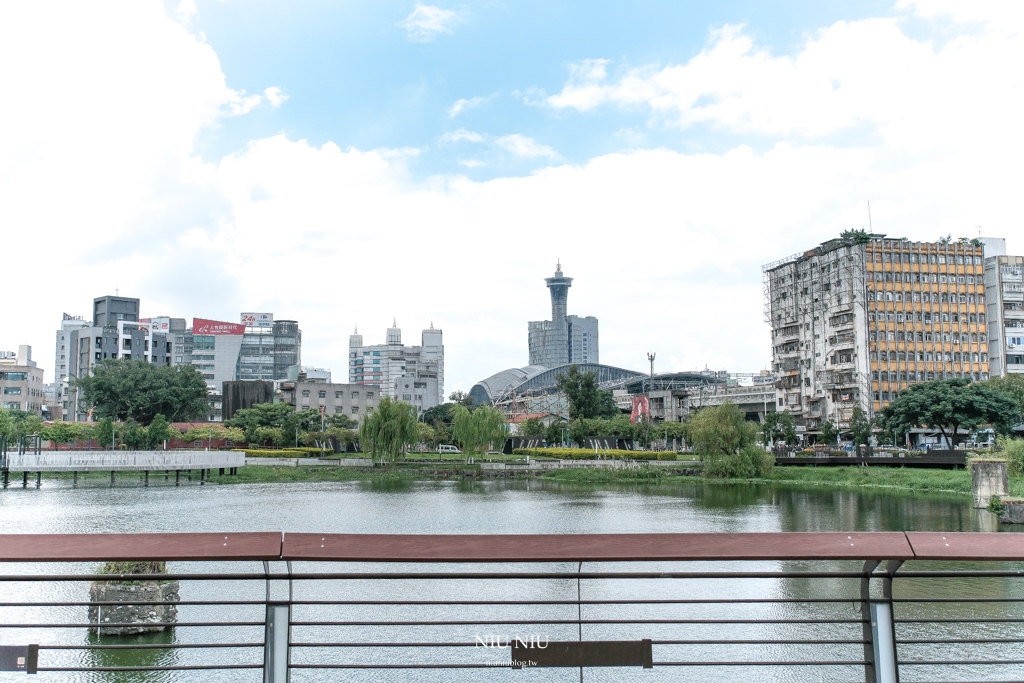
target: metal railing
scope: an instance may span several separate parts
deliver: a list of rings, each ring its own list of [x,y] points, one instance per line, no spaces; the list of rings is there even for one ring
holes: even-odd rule
[[[844,533],[517,535],[352,535],[274,533],[0,536],[0,655],[23,653],[23,667],[60,681],[73,672],[95,672],[88,680],[141,680],[164,671],[162,680],[284,681],[332,680],[489,680],[528,675],[540,680],[564,680],[568,669],[596,680],[644,680],[987,681],[1024,679],[1024,533]],[[112,580],[110,574],[97,574],[97,561],[170,560],[170,574],[126,575],[128,580],[178,582],[177,599],[130,603],[146,607],[130,620],[109,620],[126,602],[90,599],[90,584]],[[174,606],[178,612],[173,626],[153,620],[156,606]],[[129,636],[112,634],[115,629],[161,627],[165,630]]]

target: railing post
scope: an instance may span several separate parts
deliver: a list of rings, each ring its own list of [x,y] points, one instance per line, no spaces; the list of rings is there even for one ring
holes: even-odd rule
[[[870,560],[865,563],[861,587],[865,664],[865,683],[899,683],[899,678],[895,634],[895,625],[892,604],[892,576],[901,565],[903,560],[894,560],[886,563],[885,573],[874,577],[882,580],[882,599],[871,599],[870,584],[874,571],[882,562],[875,560]]]
[[[872,637],[874,666],[876,683],[898,683],[898,672],[896,662],[895,635],[891,601],[870,601],[870,617]]]
[[[264,683],[288,683],[290,677],[289,666],[290,618],[290,603],[273,603],[267,602],[266,614],[265,650],[264,661]]]

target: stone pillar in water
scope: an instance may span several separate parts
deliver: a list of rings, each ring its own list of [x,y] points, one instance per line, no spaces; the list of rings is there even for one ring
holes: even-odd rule
[[[94,583],[90,589],[90,601],[95,602],[114,602],[120,604],[103,606],[95,605],[89,606],[89,621],[97,625],[91,628],[101,635],[128,635],[163,631],[176,622],[177,608],[174,604],[152,604],[157,603],[171,603],[179,601],[179,582],[160,583],[148,582],[143,584],[109,583]],[[139,626],[104,626],[113,623],[137,623]]]
[[[975,508],[987,508],[993,496],[1005,497],[1009,495],[1007,465],[1005,461],[989,460],[976,460],[971,463],[972,486]]]

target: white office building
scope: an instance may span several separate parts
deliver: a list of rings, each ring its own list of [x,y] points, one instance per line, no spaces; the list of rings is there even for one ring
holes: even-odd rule
[[[442,331],[431,326],[421,332],[421,346],[403,346],[401,339],[401,331],[396,322],[387,332],[385,344],[364,346],[362,336],[357,331],[350,337],[349,360],[349,384],[379,385],[382,391],[393,398],[415,405],[420,413],[444,402],[444,352]]]

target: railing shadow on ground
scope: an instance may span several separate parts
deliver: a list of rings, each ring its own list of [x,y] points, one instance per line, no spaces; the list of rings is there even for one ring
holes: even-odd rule
[[[561,680],[576,670],[588,680],[680,680],[953,681],[1024,680],[1024,534],[909,532],[531,535],[410,535],[271,533],[2,535],[0,543],[0,646],[37,649],[33,663],[44,681],[89,672],[87,680],[308,681],[351,680]],[[178,580],[181,584],[176,625],[161,633],[133,637],[102,635],[102,628],[140,625],[88,621],[88,585],[112,576],[95,574],[98,561],[170,560],[170,574],[130,577],[135,580]]]

